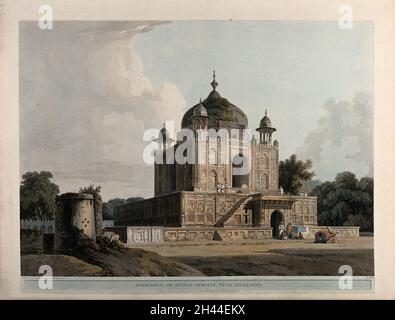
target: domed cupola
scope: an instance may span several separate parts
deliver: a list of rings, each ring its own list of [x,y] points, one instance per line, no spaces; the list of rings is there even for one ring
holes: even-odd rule
[[[208,128],[236,128],[243,129],[248,127],[248,119],[244,112],[225,98],[222,97],[216,89],[218,85],[216,78],[215,70],[213,74],[213,79],[211,83],[212,90],[206,99],[202,101],[198,104],[192,107],[184,114],[181,125],[183,128],[192,126],[193,118],[198,111],[204,113],[205,108],[209,119],[208,124]],[[201,104],[204,107],[202,110]]]
[[[207,110],[202,103],[202,102],[201,98],[200,101],[198,105],[194,107],[193,112],[193,116],[195,117],[199,117],[203,116],[204,117],[208,117],[208,113]]]
[[[272,127],[271,121],[269,117],[267,115],[267,110],[265,110],[265,116],[261,119],[259,128],[255,129],[260,133],[260,143],[262,144],[271,145],[272,143],[272,133],[276,131],[276,129]],[[278,142],[276,139],[277,145],[278,147]]]
[[[267,111],[265,111],[265,116],[261,119],[260,123],[260,127],[271,127],[271,120],[270,120],[268,116],[267,118]]]
[[[193,130],[203,129],[207,129],[208,125],[208,121],[209,121],[207,109],[203,106],[202,102],[201,98],[199,104],[194,107],[193,111],[193,115],[191,119],[192,123],[192,126]]]

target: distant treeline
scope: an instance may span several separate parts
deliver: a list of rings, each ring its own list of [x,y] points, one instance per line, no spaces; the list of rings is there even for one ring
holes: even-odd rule
[[[369,177],[363,177],[358,180],[354,173],[346,171],[338,173],[334,181],[321,182],[320,180],[311,180],[315,175],[313,169],[313,164],[311,160],[304,161],[298,160],[296,155],[292,154],[289,158],[279,162],[279,182],[285,193],[294,195],[303,192],[317,196],[318,223],[321,225],[342,226],[352,225],[353,226],[360,226],[360,231],[373,231],[373,179]]]
[[[354,174],[350,172],[342,172],[337,175],[334,181],[330,182],[325,182],[317,186],[312,190],[312,194],[317,196],[318,223],[321,225],[344,226],[360,226],[360,231],[368,231],[373,232],[373,223],[374,183],[372,178],[368,177],[364,177],[358,180]]]
[[[102,208],[102,216],[104,220],[112,220],[113,218],[113,209],[117,206],[124,205],[122,204],[130,203],[142,200],[144,200],[144,198],[140,197],[130,197],[126,199],[119,198],[115,198],[103,203]]]

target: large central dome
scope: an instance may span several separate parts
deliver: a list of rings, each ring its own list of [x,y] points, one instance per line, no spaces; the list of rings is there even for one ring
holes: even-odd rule
[[[239,108],[230,102],[225,98],[221,97],[219,93],[215,90],[218,84],[215,78],[215,73],[214,71],[213,80],[211,83],[213,89],[205,100],[198,104],[190,108],[184,115],[181,124],[182,128],[189,127],[192,123],[192,119],[194,115],[194,108],[199,106],[201,103],[207,111],[209,120],[208,127],[211,128],[220,128],[224,127],[237,128],[243,129],[248,127],[248,119],[244,112]]]

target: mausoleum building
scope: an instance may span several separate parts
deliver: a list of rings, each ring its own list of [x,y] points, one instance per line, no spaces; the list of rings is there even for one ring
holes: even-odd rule
[[[304,195],[298,196],[284,194],[279,183],[279,143],[274,137],[276,131],[266,111],[261,119],[256,119],[256,135],[252,136],[247,116],[241,109],[220,95],[217,89],[218,84],[214,73],[211,91],[207,98],[190,108],[183,116],[181,126],[181,134],[173,140],[165,127],[160,132],[154,168],[154,197],[137,202],[116,207],[114,211],[114,226],[158,226],[164,228],[164,240],[228,240],[259,239],[277,237],[280,223],[286,226],[289,224],[314,228],[317,224],[317,197]],[[173,159],[178,150],[187,159],[184,164]],[[186,133],[191,132],[189,137]]]

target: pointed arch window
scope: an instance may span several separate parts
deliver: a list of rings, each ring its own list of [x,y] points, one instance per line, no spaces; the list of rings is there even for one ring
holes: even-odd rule
[[[209,159],[209,164],[213,165],[217,164],[217,149],[214,147],[210,147],[209,150],[208,161]]]

